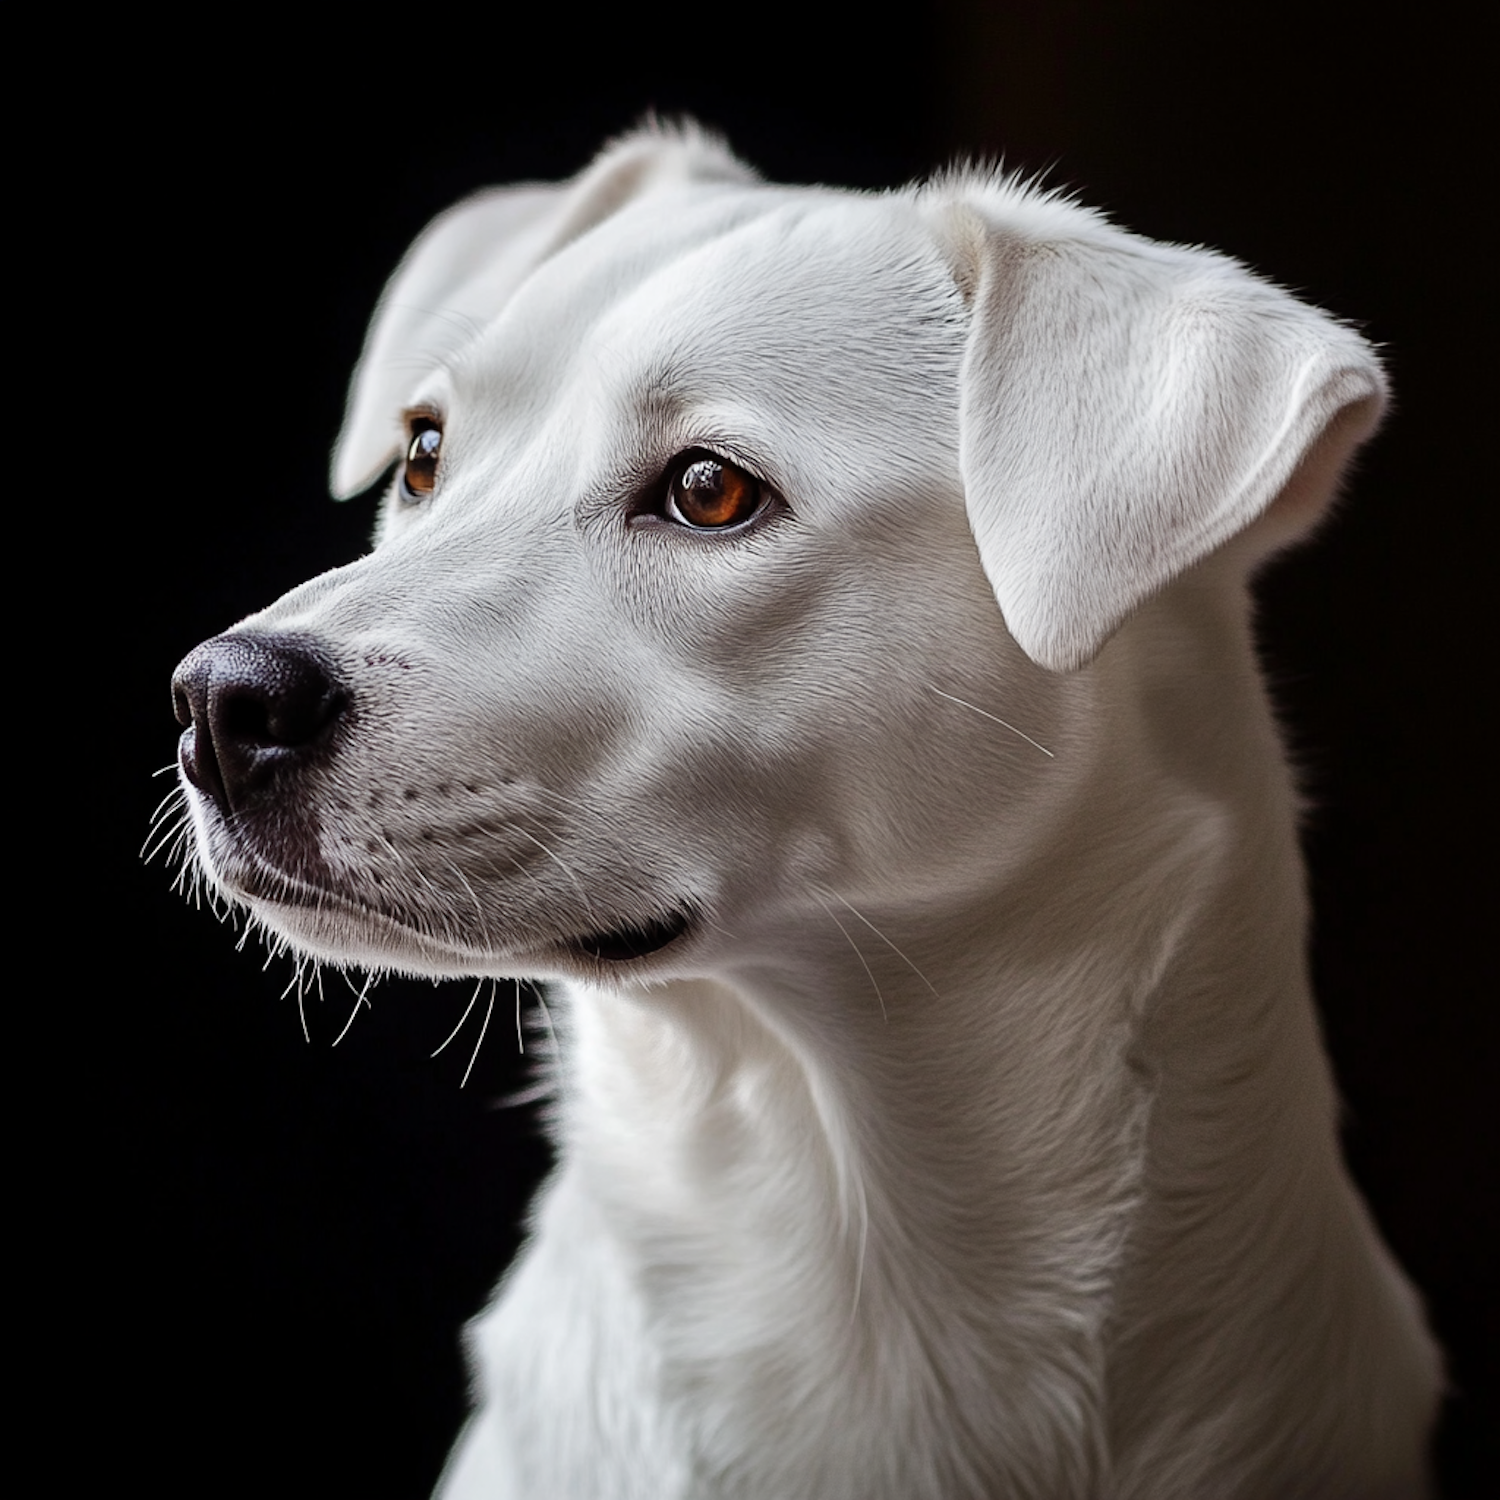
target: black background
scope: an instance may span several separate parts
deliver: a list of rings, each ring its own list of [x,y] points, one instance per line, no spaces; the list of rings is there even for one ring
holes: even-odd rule
[[[1316,981],[1348,1113],[1347,1150],[1380,1224],[1426,1296],[1457,1390],[1438,1448],[1448,1495],[1480,1495],[1496,1480],[1485,1436],[1493,1398],[1494,1161],[1489,1121],[1494,930],[1487,708],[1494,676],[1479,614],[1492,569],[1480,535],[1494,501],[1481,331],[1494,258],[1473,203],[1484,175],[1469,64],[1480,42],[1438,6],[1396,24],[1352,5],[992,7],[952,0],[895,23],[804,8],[649,13],[600,23],[584,11],[478,21],[435,11],[361,20],[358,43],[288,12],[95,36],[95,73],[57,72],[47,118],[83,123],[56,139],[62,209],[41,237],[46,429],[53,501],[35,509],[45,556],[92,558],[83,599],[55,591],[50,563],[30,582],[73,651],[43,685],[44,738],[64,771],[44,842],[69,853],[36,909],[51,969],[40,1052],[26,1044],[27,1162],[39,1164],[41,1242],[61,1276],[36,1385],[43,1407],[66,1416],[57,1461],[150,1478],[153,1493],[415,1496],[430,1486],[463,1408],[457,1333],[517,1244],[522,1205],[546,1162],[529,1112],[495,1105],[523,1080],[507,998],[462,1090],[479,1017],[434,1061],[469,997],[465,986],[385,985],[335,1050],[354,998],[335,980],[307,1006],[312,1045],[303,1042],[287,961],[272,962],[172,894],[164,865],[135,859],[176,745],[167,679],[190,646],[366,544],[373,505],[328,503],[323,482],[348,375],[382,280],[428,217],[476,185],[569,175],[648,108],[698,114],[773,179],[891,186],[964,154],[991,154],[1077,191],[1141,233],[1218,246],[1360,325],[1386,349],[1398,401],[1334,524],[1264,585],[1266,655],[1309,793]]]

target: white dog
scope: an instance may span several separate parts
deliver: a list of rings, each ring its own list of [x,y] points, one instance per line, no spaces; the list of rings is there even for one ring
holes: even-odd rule
[[[1261,1499],[1419,1497],[1440,1366],[1417,1306],[1340,1164],[1334,1096],[1307,987],[1295,798],[1253,657],[1246,579],[1261,559],[1313,526],[1383,404],[1382,372],[1360,336],[1217,255],[1134,238],[1074,204],[980,173],[885,196],[770,186],[693,130],[632,136],[571,183],[494,191],[457,206],[421,237],[388,288],[357,374],[333,476],[348,493],[399,461],[372,555],[311,582],[189,656],[176,681],[197,856],[216,888],[301,952],[329,962],[441,975],[541,977],[557,984],[560,1165],[536,1208],[531,1243],[472,1334],[480,1403],[444,1478],[444,1496],[568,1500]]]

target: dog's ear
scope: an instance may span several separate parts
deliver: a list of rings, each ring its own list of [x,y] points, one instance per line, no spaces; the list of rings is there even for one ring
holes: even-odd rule
[[[1219,255],[1156,243],[1123,233],[1084,209],[1000,183],[976,198],[940,203],[933,220],[973,317],[961,374],[960,462],[971,528],[1008,628],[1029,657],[1057,671],[1087,664],[1133,609],[1230,539],[1241,536],[1247,565],[1301,535],[1322,513],[1354,448],[1374,431],[1384,399],[1384,381],[1373,352],[1360,336]]]
[[[415,384],[481,333],[534,268],[628,203],[661,188],[689,182],[751,183],[757,178],[718,140],[688,123],[680,127],[650,127],[613,143],[579,177],[563,184],[530,184],[481,192],[441,214],[417,238],[385,288],[352,380],[343,427],[332,457],[331,491],[343,499],[367,487],[397,454],[402,436],[402,415]]]

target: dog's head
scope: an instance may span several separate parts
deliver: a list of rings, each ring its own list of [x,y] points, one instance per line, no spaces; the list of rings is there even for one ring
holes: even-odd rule
[[[1382,401],[1379,369],[1359,337],[1218,256],[1141,241],[1071,204],[990,177],[962,176],[886,197],[766,186],[710,140],[691,133],[638,135],[611,149],[574,183],[485,193],[444,214],[418,241],[387,289],[358,370],[334,464],[335,490],[352,494],[396,463],[372,554],[306,585],[188,656],[175,683],[199,858],[218,887],[305,951],[336,960],[434,973],[663,975],[723,963],[832,901],[875,900],[894,881],[908,903],[985,881],[1006,848],[1042,827],[1079,760],[1092,662],[1135,609],[1232,542],[1243,566],[1311,523]]]

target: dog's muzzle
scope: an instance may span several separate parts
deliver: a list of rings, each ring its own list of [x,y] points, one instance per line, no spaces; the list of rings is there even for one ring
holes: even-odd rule
[[[296,635],[258,635],[227,633],[203,643],[183,660],[173,677],[174,712],[184,728],[179,745],[179,760],[185,777],[226,816],[247,810],[278,780],[308,764],[327,745],[350,699],[314,642]]]

